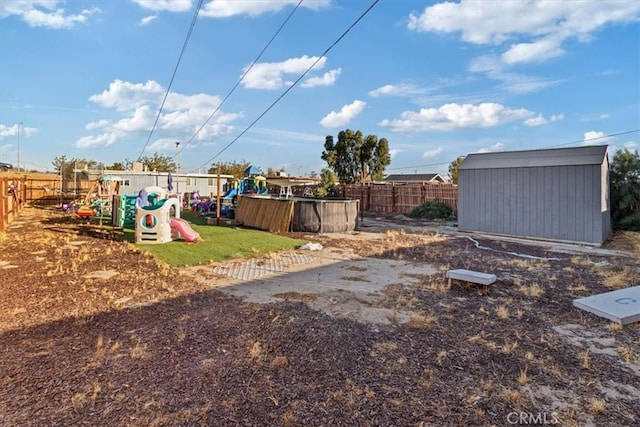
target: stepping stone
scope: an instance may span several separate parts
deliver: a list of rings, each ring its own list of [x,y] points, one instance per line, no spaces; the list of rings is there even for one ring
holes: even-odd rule
[[[624,325],[640,321],[640,286],[636,286],[581,298],[573,301],[573,305],[576,307],[599,316]]]
[[[479,272],[463,269],[458,269],[454,270],[450,270],[446,272],[445,277],[449,279],[448,284],[450,289],[453,280],[463,281],[464,282],[478,284],[483,286],[483,292],[488,294],[489,286],[496,282],[497,278],[496,275]]]

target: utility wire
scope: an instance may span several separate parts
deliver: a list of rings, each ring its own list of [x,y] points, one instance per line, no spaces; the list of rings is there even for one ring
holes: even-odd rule
[[[189,144],[193,141],[202,130],[215,115],[218,112],[251,70],[256,64],[287,23],[303,2],[303,0],[300,0],[295,7],[283,22],[262,50],[245,71],[240,78],[216,108],[206,120],[197,130],[182,146],[177,153],[178,155]]]
[[[634,129],[632,130],[626,131],[592,138],[584,139],[556,145],[545,147],[540,148],[543,149],[547,149],[554,148],[571,145],[579,143],[588,142],[619,136],[633,133],[640,132],[640,129]],[[436,163],[412,166],[401,167],[388,169],[387,170],[391,171],[395,170],[412,169],[450,164],[452,162],[442,162]]]
[[[213,161],[236,142],[260,120],[292,89],[314,68],[316,64],[346,36],[376,5],[380,0],[374,0],[370,6],[334,41],[318,58],[314,63],[310,66],[268,107],[236,137],[221,150],[216,154],[201,165],[198,169],[205,166]]]
[[[633,129],[635,130],[626,131],[608,135],[605,135],[597,137],[580,140],[574,141],[567,143],[555,145],[554,146],[544,147],[542,148],[553,148],[571,145],[579,143],[588,142],[594,141],[602,139],[629,134],[637,132],[640,132],[640,129]]]
[[[198,2],[191,22],[184,42],[170,80],[169,84],[165,93],[153,125],[146,142],[143,147],[137,159],[140,160],[149,143],[154,132],[164,107],[166,101],[169,94],[180,64],[185,52],[197,20],[201,8],[204,0],[199,0]]]

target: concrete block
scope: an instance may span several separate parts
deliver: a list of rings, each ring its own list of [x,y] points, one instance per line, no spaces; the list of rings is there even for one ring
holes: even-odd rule
[[[640,286],[635,286],[595,295],[574,300],[572,304],[576,307],[599,316],[624,325],[640,321]]]
[[[448,270],[445,277],[449,279],[464,281],[484,285],[490,285],[496,282],[497,278],[496,275],[478,272],[464,269]]]

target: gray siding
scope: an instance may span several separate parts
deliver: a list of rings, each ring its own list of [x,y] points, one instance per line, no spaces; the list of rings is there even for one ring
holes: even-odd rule
[[[458,222],[460,230],[475,231],[529,237],[600,244],[610,235],[609,212],[602,209],[603,199],[602,191],[607,191],[609,182],[602,182],[603,170],[608,165],[604,164],[502,168],[472,169],[460,168],[459,173],[459,215]]]
[[[173,191],[179,190],[180,193],[192,193],[198,191],[202,197],[215,197],[217,194],[217,184],[215,175],[210,177],[198,176],[173,175]],[[151,186],[158,186],[162,188],[167,188],[167,174],[133,174],[129,175],[122,173],[118,176],[130,184],[121,186],[121,194],[136,195],[141,189]],[[228,179],[227,177],[221,177],[220,193],[224,195],[224,186]],[[196,182],[187,186],[187,178]],[[211,179],[213,185],[209,185],[209,179]]]

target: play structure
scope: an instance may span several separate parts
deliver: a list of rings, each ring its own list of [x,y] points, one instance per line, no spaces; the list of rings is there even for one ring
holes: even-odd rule
[[[254,166],[250,166],[244,170],[244,178],[235,180],[226,184],[224,189],[225,193],[220,198],[220,216],[228,218],[234,218],[238,196],[243,195],[268,195],[267,179],[261,174],[261,170]],[[217,211],[217,202],[216,198],[208,199],[202,199],[190,204],[192,210],[202,216],[215,216]]]
[[[135,243],[165,243],[175,240],[182,239],[188,242],[193,242],[200,239],[200,235],[192,229],[189,223],[180,217],[181,203],[177,197],[168,197],[168,193],[160,187],[153,186],[142,189],[136,199],[135,210]]]
[[[86,218],[94,216],[112,215],[113,200],[114,196],[118,196],[122,180],[120,177],[111,175],[102,175],[94,182],[88,191],[84,199],[80,200],[76,200],[62,206],[65,212],[74,212],[77,216]]]
[[[113,196],[111,214],[112,222],[112,226],[119,228],[135,228],[136,218],[136,202],[138,196],[122,195]]]

